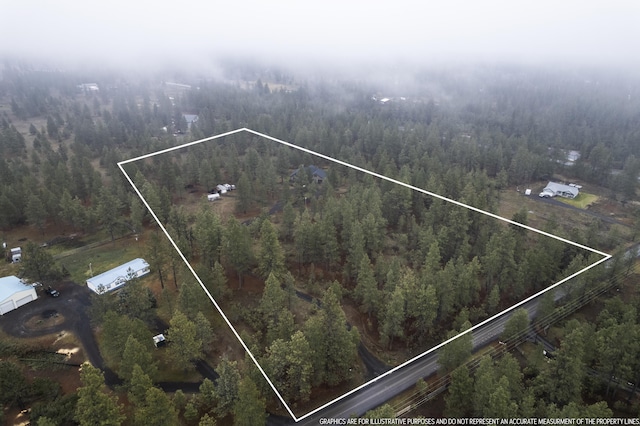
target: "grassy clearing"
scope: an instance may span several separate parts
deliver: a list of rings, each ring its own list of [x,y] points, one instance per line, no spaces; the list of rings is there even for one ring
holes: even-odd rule
[[[19,264],[14,264],[7,262],[4,261],[0,262],[0,276],[5,277],[5,276],[18,275],[20,266]]]
[[[80,250],[73,255],[59,260],[59,264],[64,266],[69,272],[71,280],[77,283],[82,283],[91,276],[90,263],[94,276],[127,262],[135,258],[143,256],[144,245],[141,241],[137,242],[132,238],[123,238],[100,246],[84,250]]]
[[[556,200],[573,206],[581,209],[585,209],[596,202],[600,198],[596,195],[582,192],[578,194],[578,196],[573,199],[569,199],[561,197],[556,197]]]

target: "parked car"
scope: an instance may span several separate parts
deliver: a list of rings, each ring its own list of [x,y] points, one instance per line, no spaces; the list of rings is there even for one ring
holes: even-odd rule
[[[49,286],[45,291],[46,293],[47,294],[52,297],[59,297],[60,293],[55,289]]]

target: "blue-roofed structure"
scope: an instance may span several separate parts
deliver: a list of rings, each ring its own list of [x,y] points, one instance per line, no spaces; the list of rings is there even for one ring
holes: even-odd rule
[[[37,294],[34,287],[26,284],[22,280],[15,276],[8,276],[0,278],[0,315],[3,315],[32,301],[37,299]]]
[[[91,278],[86,281],[88,288],[98,294],[102,294],[114,290],[123,286],[131,279],[136,277],[140,277],[150,272],[149,265],[143,258],[138,258]]]
[[[310,165],[304,168],[309,170],[313,181],[317,183],[322,183],[322,181],[326,179],[327,175],[324,170],[314,165]],[[290,181],[295,181],[300,170],[300,168],[292,172],[290,176]]]

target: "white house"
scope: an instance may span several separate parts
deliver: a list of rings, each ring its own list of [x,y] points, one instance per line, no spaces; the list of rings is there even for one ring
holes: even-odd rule
[[[0,315],[4,315],[4,314],[20,307],[32,301],[37,299],[37,296],[35,288],[26,284],[21,280],[15,276],[0,277]]]
[[[143,276],[150,272],[149,265],[143,258],[138,258],[91,278],[86,281],[88,288],[98,294],[102,294],[119,288],[126,284],[130,279]]]
[[[559,196],[572,199],[576,197],[579,193],[579,188],[574,185],[572,186],[558,183],[554,182],[549,182],[547,185],[539,195],[540,197],[551,198],[549,197]]]

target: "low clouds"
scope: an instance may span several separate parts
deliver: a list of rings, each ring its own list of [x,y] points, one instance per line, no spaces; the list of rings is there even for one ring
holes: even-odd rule
[[[60,0],[56,2],[27,0],[3,6],[3,25],[0,29],[0,53],[76,63],[140,66],[187,61],[197,64],[207,62],[215,55],[235,55],[296,64],[323,63],[356,63],[360,61],[404,61],[427,63],[438,60],[463,60],[537,62],[553,61],[622,67],[637,66],[637,42],[640,38],[640,4],[634,1],[477,1],[421,2],[404,0],[377,2],[357,0],[348,1],[244,0],[233,2],[196,3],[142,0],[101,2],[99,7],[71,0]]]

